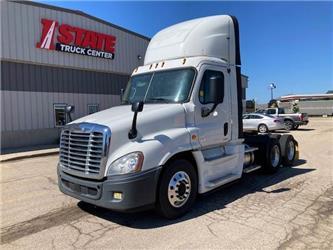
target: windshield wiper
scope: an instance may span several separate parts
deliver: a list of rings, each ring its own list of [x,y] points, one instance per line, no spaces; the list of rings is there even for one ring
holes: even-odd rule
[[[150,98],[145,100],[147,101],[145,102],[150,101],[159,101],[167,103],[171,103],[175,102],[169,99],[163,98]]]

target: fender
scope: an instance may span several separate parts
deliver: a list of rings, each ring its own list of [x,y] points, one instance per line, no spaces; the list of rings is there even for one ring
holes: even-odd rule
[[[134,141],[129,142],[125,144],[121,147],[113,152],[110,156],[108,160],[105,175],[108,168],[112,162],[129,153],[137,151],[141,151],[144,155],[144,160],[142,168],[142,171],[148,170],[156,167],[164,165],[172,156],[181,152],[193,150],[192,145],[190,139],[190,134],[186,128],[175,128],[167,130],[159,131],[159,133],[155,133],[149,134],[145,136]]]

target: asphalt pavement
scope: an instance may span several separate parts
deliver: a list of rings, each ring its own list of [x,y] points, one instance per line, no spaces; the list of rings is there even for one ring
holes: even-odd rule
[[[300,145],[300,159],[294,167],[283,167],[277,174],[267,175],[257,172],[246,174],[240,181],[199,198],[191,212],[182,218],[170,221],[160,217],[152,211],[128,214],[117,213],[104,209],[91,206],[64,195],[58,190],[56,173],[57,155],[45,156],[2,162],[0,167],[1,183],[1,249],[8,249],[140,249],[144,248],[157,249],[163,248],[182,249],[301,249],[309,248],[320,249],[333,249],[333,118],[312,118],[309,125],[292,132]]]

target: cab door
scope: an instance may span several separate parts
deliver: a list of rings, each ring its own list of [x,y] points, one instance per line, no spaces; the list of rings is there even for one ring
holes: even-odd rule
[[[231,140],[231,129],[230,100],[228,84],[229,84],[229,75],[225,67],[221,67],[209,65],[203,65],[198,76],[199,86],[196,91],[194,100],[195,106],[195,118],[196,126],[199,131],[199,141],[202,148],[208,148],[224,144]],[[216,78],[221,86],[220,90],[222,98],[219,102],[215,104],[210,95],[211,88],[210,83],[210,78]],[[216,106],[213,111],[214,106]]]

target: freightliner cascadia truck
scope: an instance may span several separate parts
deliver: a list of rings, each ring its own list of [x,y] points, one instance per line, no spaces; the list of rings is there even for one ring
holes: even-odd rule
[[[155,207],[162,216],[169,218],[179,217],[190,209],[198,195],[206,193],[223,185],[241,178],[242,174],[259,169],[269,173],[275,173],[281,165],[291,165],[298,156],[297,142],[291,135],[271,134],[244,134],[242,126],[242,103],[241,68],[238,21],[234,16],[220,15],[186,21],[159,31],[151,40],[145,54],[144,65],[135,69],[122,96],[121,105],[75,120],[64,127],[61,133],[60,144],[60,158],[58,166],[58,181],[60,190],[64,193],[87,203],[117,211],[128,211],[151,207]]]

